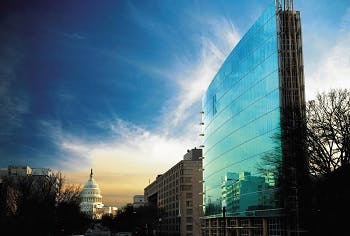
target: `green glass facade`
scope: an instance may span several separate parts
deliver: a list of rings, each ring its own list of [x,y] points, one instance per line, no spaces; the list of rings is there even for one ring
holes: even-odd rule
[[[269,216],[278,215],[280,209],[278,176],[280,172],[280,165],[282,157],[281,144],[281,128],[280,121],[281,117],[279,79],[277,29],[277,20],[275,4],[271,4],[243,37],[230,54],[214,78],[202,100],[203,114],[203,148],[204,212],[205,216],[214,216],[221,215],[223,207],[226,207],[226,216]]]

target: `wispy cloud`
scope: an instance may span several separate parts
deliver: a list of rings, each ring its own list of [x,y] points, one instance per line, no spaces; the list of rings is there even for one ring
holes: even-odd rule
[[[349,78],[350,72],[350,30],[350,8],[348,8],[345,15],[343,16],[337,36],[331,36],[334,40],[332,44],[325,46],[318,47],[318,58],[311,58],[310,67],[311,68],[305,67],[305,72],[306,76],[305,83],[307,99],[313,99],[317,92],[327,91],[332,88],[350,88],[350,82]]]
[[[239,36],[232,23],[223,18],[204,21],[203,23],[207,33],[200,35],[200,48],[197,60],[190,61],[181,55],[176,55],[175,68],[172,79],[176,81],[178,93],[168,100],[163,109],[163,114],[159,119],[159,129],[149,130],[118,118],[108,121],[98,121],[97,125],[107,130],[111,133],[110,137],[93,143],[85,141],[83,137],[74,138],[69,135],[63,135],[60,129],[54,131],[61,149],[70,152],[73,157],[78,157],[79,162],[83,163],[88,159],[88,163],[77,165],[77,159],[65,158],[65,166],[74,166],[80,168],[70,169],[69,175],[73,176],[73,181],[85,182],[88,174],[82,173],[78,169],[93,167],[96,171],[106,202],[114,203],[117,199],[113,199],[118,191],[123,197],[117,200],[119,204],[124,203],[135,194],[142,192],[149,179],[153,180],[157,175],[165,171],[182,159],[182,155],[189,149],[199,145],[199,122],[201,118],[198,113],[201,108],[201,97],[220,66],[238,40]],[[124,197],[129,194],[128,198]]]
[[[198,59],[188,58],[179,56],[177,61],[178,69],[175,74],[176,81],[179,87],[179,93],[170,100],[164,108],[163,126],[166,133],[171,133],[175,130],[185,131],[180,127],[186,127],[184,128],[191,131],[186,133],[188,134],[195,131],[198,135],[198,130],[189,129],[189,126],[199,122],[201,118],[195,116],[201,109],[201,99],[210,82],[213,78],[223,62],[238,41],[239,39],[239,34],[231,21],[225,18],[216,18],[202,17],[200,22],[204,30],[196,39],[200,44]]]
[[[59,153],[54,156],[50,157],[52,160],[52,166],[58,169],[68,170],[73,169],[79,168],[84,166],[88,166],[90,162],[89,155],[91,148],[87,143],[87,139],[68,132],[63,129],[61,121],[57,120],[37,120],[38,128],[38,132],[34,135],[41,136],[45,141],[50,143],[50,147],[59,151]]]
[[[62,161],[63,168],[68,177],[69,182],[84,183],[87,179],[88,168],[93,167],[96,173],[96,177],[99,182],[104,195],[105,201],[110,204],[115,204],[116,199],[112,199],[115,194],[129,194],[128,198],[118,199],[118,204],[124,204],[128,201],[130,201],[133,194],[142,193],[144,188],[147,184],[149,179],[154,180],[156,174],[162,173],[181,159],[185,149],[191,141],[189,136],[182,139],[178,137],[167,137],[157,133],[152,132],[119,119],[109,123],[105,123],[111,131],[115,133],[117,138],[100,142],[91,143],[87,142],[83,143],[82,140],[69,138],[58,143],[63,151],[68,151],[72,155]],[[60,133],[56,133],[58,137],[62,137]],[[88,159],[88,163],[83,161]],[[85,173],[81,170],[85,168]]]

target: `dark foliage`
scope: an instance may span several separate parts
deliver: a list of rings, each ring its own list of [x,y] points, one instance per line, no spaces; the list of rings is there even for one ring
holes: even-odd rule
[[[350,196],[350,165],[345,165],[332,172],[321,177],[313,178],[313,206],[311,218],[312,221],[311,228],[312,235],[346,235],[345,232],[348,232],[348,212],[350,212],[350,206],[349,202]]]
[[[64,235],[77,234],[84,233],[89,226],[91,225],[91,221],[90,217],[86,215],[81,213],[80,210],[79,205],[74,202],[70,202],[68,200],[67,202],[63,202],[58,204],[56,208],[56,221],[55,223],[56,235]]]
[[[113,232],[133,232],[133,235],[152,235],[153,230],[159,230],[159,212],[156,207],[152,206],[146,206],[135,208],[134,209],[132,205],[128,205],[118,212],[118,214],[113,218],[110,216],[104,216],[101,221],[102,225],[107,227]]]
[[[0,227],[2,232],[6,232],[6,235],[69,235],[73,233],[83,233],[88,226],[90,219],[81,213],[79,207],[79,198],[80,188],[72,186],[63,187],[63,179],[60,174],[55,174],[50,176],[12,176],[3,178],[0,189]]]

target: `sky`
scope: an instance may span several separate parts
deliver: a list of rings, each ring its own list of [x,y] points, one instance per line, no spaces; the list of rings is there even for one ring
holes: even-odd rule
[[[200,146],[201,98],[210,82],[227,56],[244,34],[272,0],[221,0],[213,1],[205,0],[101,1],[86,0],[82,1],[4,0],[0,10],[0,167],[11,165],[28,165],[32,167],[44,167],[62,171],[68,183],[83,184],[88,180],[90,168],[94,168],[94,178],[99,183],[105,204],[121,206],[132,201],[133,195],[143,194],[143,189],[159,174],[163,173],[182,159],[187,150]],[[350,88],[350,0],[295,0],[295,9],[300,10],[302,19],[306,99],[313,99],[316,93],[336,88]]]

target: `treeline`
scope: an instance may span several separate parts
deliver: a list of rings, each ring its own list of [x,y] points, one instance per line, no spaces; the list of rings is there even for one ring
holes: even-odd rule
[[[104,226],[109,228],[112,233],[121,232],[131,232],[135,235],[141,235],[145,236],[149,235],[153,235],[156,230],[158,233],[161,226],[161,222],[159,222],[159,209],[155,206],[142,206],[135,208],[131,205],[127,205],[118,212],[116,216],[105,215],[102,217],[101,224]]]
[[[70,185],[64,185],[64,180],[59,173],[48,176],[12,176],[4,177],[0,186],[0,235],[60,235],[83,234],[90,225],[91,221],[89,217],[81,213],[79,208],[81,187]]]
[[[131,232],[135,235],[141,235],[145,236],[150,235],[154,235],[153,232],[157,231],[158,233],[160,228],[161,224],[158,219],[159,211],[156,206],[142,206],[135,208],[131,205],[126,205],[122,210],[118,211],[117,215],[114,217],[106,215],[103,216],[101,222],[102,225],[108,227],[112,233],[121,232]]]

